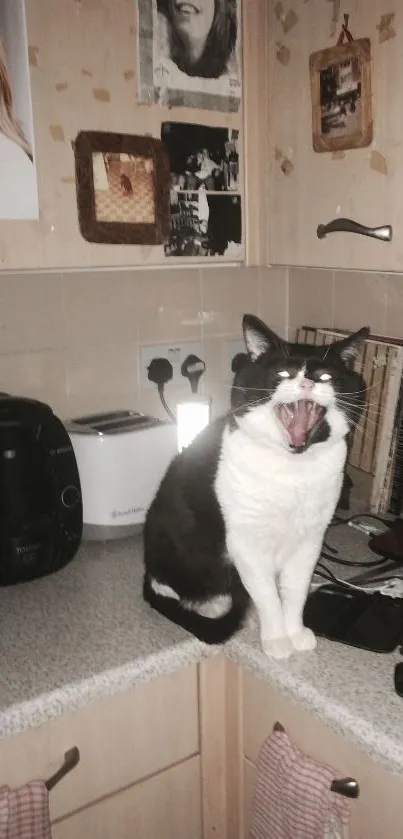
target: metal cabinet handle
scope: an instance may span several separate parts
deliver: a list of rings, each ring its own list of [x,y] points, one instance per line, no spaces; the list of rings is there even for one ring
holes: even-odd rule
[[[377,239],[381,241],[390,242],[392,238],[393,232],[391,225],[385,225],[371,228],[363,225],[353,220],[346,218],[337,218],[324,225],[322,224],[317,227],[317,237],[322,240],[328,233],[337,232],[347,232],[366,236]]]
[[[80,759],[80,753],[78,748],[75,746],[65,753],[64,757],[64,761],[60,768],[45,782],[46,787],[48,791],[52,790],[56,784],[66,776],[70,771],[76,767]]]

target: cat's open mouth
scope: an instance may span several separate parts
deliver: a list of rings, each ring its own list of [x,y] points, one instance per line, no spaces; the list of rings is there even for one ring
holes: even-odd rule
[[[301,399],[296,402],[288,403],[282,403],[275,407],[275,412],[285,431],[290,446],[294,449],[300,449],[305,447],[308,441],[309,436],[314,427],[321,422],[325,414],[325,408],[312,400],[306,399]]]

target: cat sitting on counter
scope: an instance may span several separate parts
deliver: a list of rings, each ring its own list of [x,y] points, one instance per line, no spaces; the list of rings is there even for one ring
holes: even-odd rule
[[[144,532],[145,555],[144,598],[152,607],[208,644],[223,643],[242,627],[252,601],[258,613],[262,647],[269,656],[286,659],[293,651],[313,650],[317,643],[313,632],[303,624],[303,611],[315,565],[320,555],[324,535],[334,513],[341,492],[349,433],[358,422],[365,403],[365,381],[353,368],[359,349],[369,334],[367,326],[344,339],[322,347],[285,342],[256,317],[247,313],[242,320],[248,359],[236,372],[231,392],[231,411],[211,424],[171,462],[147,514]]]

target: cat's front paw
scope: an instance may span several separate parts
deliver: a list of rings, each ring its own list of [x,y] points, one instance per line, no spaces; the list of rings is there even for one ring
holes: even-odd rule
[[[290,640],[294,649],[298,651],[311,651],[315,649],[317,644],[317,640],[312,630],[307,627],[303,627],[303,629],[298,633],[290,636]]]
[[[268,639],[261,639],[262,646],[265,653],[269,656],[276,659],[287,659],[295,651],[291,641],[288,637],[278,637],[280,638]]]

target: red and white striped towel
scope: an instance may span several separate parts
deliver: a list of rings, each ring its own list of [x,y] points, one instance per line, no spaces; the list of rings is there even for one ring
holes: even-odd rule
[[[43,781],[33,781],[19,788],[13,789],[7,786],[0,786],[0,839],[51,839],[51,833],[48,791]]]
[[[286,732],[276,731],[263,743],[258,760],[254,802],[252,814],[251,839],[325,839],[329,836],[346,836],[350,809],[348,800],[331,791],[331,784],[335,777],[335,771],[330,767],[319,763],[304,755],[290,740]]]

